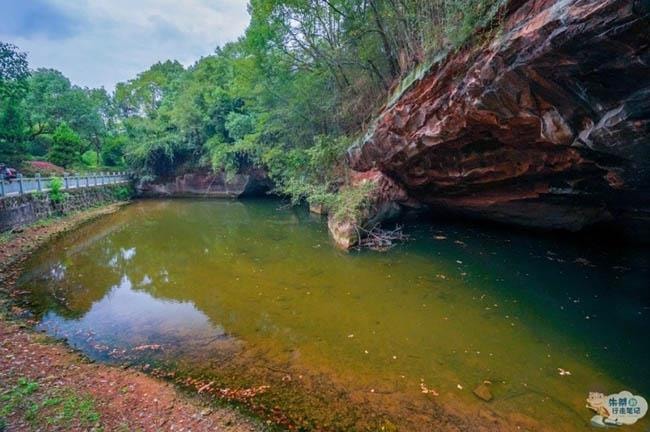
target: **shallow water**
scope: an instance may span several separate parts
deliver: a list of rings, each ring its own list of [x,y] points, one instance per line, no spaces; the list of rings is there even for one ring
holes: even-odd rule
[[[28,303],[40,321],[39,327],[53,336],[63,337],[96,360],[115,362],[150,362],[190,373],[200,370],[203,375],[227,369],[232,385],[238,359],[246,358],[247,370],[241,371],[242,379],[255,385],[256,370],[281,365],[282,376],[321,377],[313,380],[352,394],[345,406],[288,394],[315,390],[299,384],[271,384],[267,403],[292,405],[281,408],[315,428],[343,429],[368,427],[358,419],[372,410],[406,431],[426,417],[428,404],[447,406],[461,417],[485,408],[506,420],[552,430],[585,430],[593,413],[584,407],[589,390],[614,393],[624,389],[650,396],[649,345],[646,338],[650,328],[649,251],[620,249],[506,231],[448,225],[406,224],[412,240],[385,253],[363,252],[342,253],[331,246],[324,221],[300,209],[281,208],[279,201],[211,201],[177,200],[138,202],[55,241],[31,259],[19,284],[31,293]],[[470,391],[487,379],[495,399],[488,404],[477,399]],[[641,430],[648,425],[646,418],[628,430]],[[440,395],[424,394],[422,388],[433,389]],[[570,371],[571,375],[559,375],[558,368]],[[281,386],[284,397],[272,395]]]

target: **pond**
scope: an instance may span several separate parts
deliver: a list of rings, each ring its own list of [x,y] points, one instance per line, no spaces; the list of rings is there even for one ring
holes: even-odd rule
[[[479,426],[504,430],[585,430],[593,413],[584,406],[590,390],[611,394],[624,389],[650,397],[650,347],[646,339],[650,329],[649,252],[545,236],[453,224],[407,223],[404,230],[412,239],[386,252],[338,252],[329,241],[325,220],[272,199],[243,201],[166,200],[140,201],[64,236],[33,256],[19,282],[43,331],[65,340],[94,360],[133,365],[223,399],[230,399],[277,423],[306,430],[474,430]],[[488,403],[472,393],[479,385],[494,397]],[[643,430],[648,420],[644,419],[626,430]]]

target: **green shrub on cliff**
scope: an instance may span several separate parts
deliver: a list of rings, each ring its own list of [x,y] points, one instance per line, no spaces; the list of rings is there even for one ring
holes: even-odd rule
[[[495,16],[496,10],[503,2],[495,0],[451,0],[445,2],[445,19],[446,23],[445,30],[448,38],[451,42],[454,48],[461,47],[477,28],[484,26]]]
[[[369,182],[365,182],[359,185],[344,187],[336,194],[327,206],[337,220],[341,221],[345,220],[359,222],[360,219],[364,217],[364,213],[368,206],[371,202],[370,198],[374,188],[374,184]]]

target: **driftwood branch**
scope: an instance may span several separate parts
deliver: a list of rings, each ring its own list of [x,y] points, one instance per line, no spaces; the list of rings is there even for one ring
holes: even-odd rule
[[[378,225],[376,225],[368,230],[361,227],[356,227],[359,237],[358,248],[366,248],[377,251],[385,251],[393,247],[396,243],[408,240],[408,236],[402,232],[402,227],[398,225],[392,230],[381,229]]]

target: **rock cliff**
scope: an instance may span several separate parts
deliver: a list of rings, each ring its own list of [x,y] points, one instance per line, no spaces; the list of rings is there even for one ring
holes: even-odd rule
[[[433,208],[468,216],[542,228],[577,230],[599,223],[616,223],[633,231],[641,227],[647,229],[650,216],[650,0],[513,0],[505,7],[500,23],[491,29],[480,31],[466,47],[445,57],[385,107],[363,141],[348,152],[349,165],[358,172],[380,172],[396,182],[412,198]]]
[[[154,181],[138,184],[137,191],[139,195],[145,197],[191,197],[234,198],[263,195],[270,189],[271,183],[264,171],[257,169],[250,169],[245,172],[238,173],[231,177],[222,172],[215,172],[206,169],[165,178],[159,178]]]

